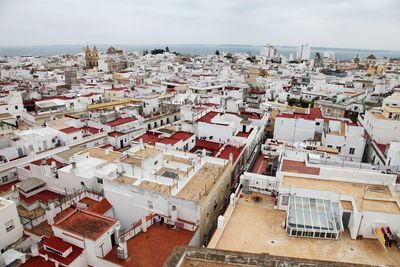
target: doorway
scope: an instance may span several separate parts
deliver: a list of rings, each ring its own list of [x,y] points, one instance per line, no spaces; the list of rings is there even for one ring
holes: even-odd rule
[[[342,217],[343,226],[344,228],[348,228],[350,218],[351,214],[351,212],[348,212],[344,211]]]

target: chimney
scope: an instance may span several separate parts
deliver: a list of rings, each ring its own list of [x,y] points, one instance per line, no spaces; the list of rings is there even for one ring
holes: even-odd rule
[[[229,155],[229,161],[233,163],[233,155],[231,152]]]
[[[51,168],[56,168],[56,163],[57,162],[53,161],[51,163]]]
[[[121,257],[121,259],[127,259],[129,255],[128,254],[127,244],[125,238],[123,237],[122,236],[119,240],[119,248],[121,251],[121,253],[119,254]]]
[[[139,141],[140,145],[140,149],[144,149],[143,139],[141,137]]]
[[[47,209],[46,209],[45,213],[47,221],[49,225],[53,225],[54,224],[55,212],[55,206],[54,202],[50,202]]]
[[[142,224],[141,223],[141,228],[143,232],[147,232],[147,225],[146,218],[144,215],[141,220]]]
[[[43,165],[41,166],[47,165],[47,163],[45,159],[41,159],[40,165]]]
[[[205,157],[206,155],[206,149],[203,149],[202,152],[202,156]]]
[[[218,229],[223,229],[224,225],[224,216],[220,215],[217,220],[218,221],[217,224]]]
[[[106,148],[108,149],[105,149],[105,155],[109,155],[110,153],[110,149]]]
[[[233,206],[234,208],[236,204],[236,197],[234,193],[231,193],[230,198],[230,202]]]
[[[39,255],[39,252],[37,244],[32,244],[31,249],[31,253],[32,257],[35,257]]]

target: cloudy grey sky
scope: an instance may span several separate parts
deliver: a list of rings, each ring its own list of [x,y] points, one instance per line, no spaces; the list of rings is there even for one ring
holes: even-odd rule
[[[296,45],[307,42],[313,46],[383,49],[400,49],[400,0],[394,0],[148,0],[142,1],[128,0],[0,0],[0,46],[20,45],[108,43],[119,44],[246,44],[257,45],[267,43],[278,45]]]

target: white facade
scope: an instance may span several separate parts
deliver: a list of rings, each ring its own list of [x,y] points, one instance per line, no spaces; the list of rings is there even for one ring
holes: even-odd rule
[[[323,125],[323,119],[309,120],[301,118],[294,118],[276,117],[274,127],[274,139],[282,140],[293,143],[298,142],[302,142],[308,140],[314,140],[316,132],[321,132]]]
[[[0,245],[1,252],[3,252],[7,247],[15,242],[23,236],[23,228],[21,224],[20,219],[17,212],[16,203],[13,201],[2,198],[0,198]]]
[[[311,47],[307,44],[306,45],[302,45],[298,47],[297,46],[296,55],[296,59],[299,60],[310,60]]]

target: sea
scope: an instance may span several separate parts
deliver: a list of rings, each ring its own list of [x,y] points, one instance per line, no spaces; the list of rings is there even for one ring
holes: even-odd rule
[[[122,45],[98,44],[96,46],[100,52],[105,52],[111,45],[118,49],[123,49],[127,52],[131,52],[156,49],[165,49],[165,46],[169,48],[170,52],[175,52],[183,54],[200,55],[214,54],[216,50],[221,52],[240,53],[248,53],[252,55],[259,55],[261,46],[251,45],[202,45],[196,44],[150,45]],[[33,46],[0,46],[0,56],[44,56],[66,54],[76,54],[82,52],[84,45],[37,45]],[[400,50],[377,50],[365,49],[343,48],[311,47],[311,57],[314,57],[315,53],[319,52],[322,56],[325,51],[333,52],[338,60],[351,60],[358,54],[361,59],[365,59],[369,55],[373,53],[377,58],[381,58],[385,57],[390,58],[400,58]],[[290,54],[296,55],[296,46],[274,46],[278,51],[278,53],[284,56],[289,57]]]

